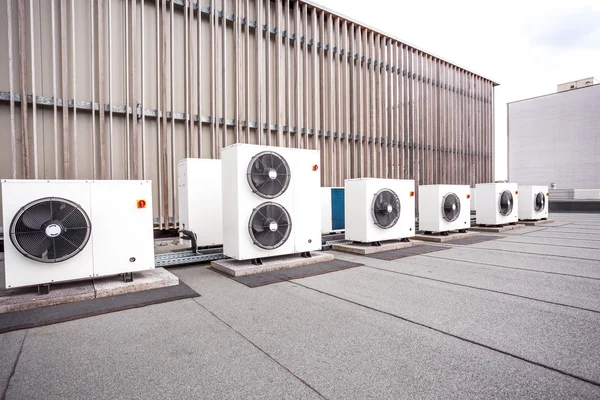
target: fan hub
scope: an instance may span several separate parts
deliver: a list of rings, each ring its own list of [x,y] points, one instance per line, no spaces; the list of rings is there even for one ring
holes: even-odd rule
[[[278,227],[278,226],[277,222],[273,221],[271,221],[268,226],[270,231],[274,232],[277,231]]]
[[[45,231],[46,236],[52,238],[59,236],[62,232],[62,229],[60,225],[55,223],[50,223],[50,224],[46,226]]]

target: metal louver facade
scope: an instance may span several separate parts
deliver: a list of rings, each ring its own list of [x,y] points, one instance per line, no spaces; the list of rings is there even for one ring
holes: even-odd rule
[[[4,0],[0,14],[0,116],[0,177],[26,179],[152,179],[155,225],[163,230],[177,226],[177,162],[187,157],[219,158],[221,147],[238,142],[321,150],[322,186],[342,186],[347,178],[367,177],[416,179],[417,184],[472,184],[492,181],[493,99],[494,82],[383,33],[304,1],[280,0],[141,0]]]

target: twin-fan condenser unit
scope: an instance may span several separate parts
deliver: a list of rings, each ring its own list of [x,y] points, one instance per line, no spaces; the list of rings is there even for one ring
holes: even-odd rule
[[[296,253],[305,253],[321,249],[321,203],[320,190],[319,151],[309,150],[241,144],[234,144],[221,150],[222,172],[223,252],[226,256],[239,260],[254,259]]]

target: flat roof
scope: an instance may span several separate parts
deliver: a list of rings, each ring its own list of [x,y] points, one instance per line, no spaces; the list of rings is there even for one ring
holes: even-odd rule
[[[436,252],[389,261],[332,251],[336,258],[358,262],[363,266],[251,289],[200,264],[169,269],[201,296],[0,335],[0,385],[7,398],[162,398],[431,398],[488,398],[496,395],[513,398],[600,398],[600,214],[550,214],[553,223],[486,236],[495,240],[470,245],[442,244]]]

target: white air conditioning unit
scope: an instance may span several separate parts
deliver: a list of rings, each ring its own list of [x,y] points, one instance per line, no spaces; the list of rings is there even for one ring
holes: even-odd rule
[[[547,219],[548,215],[548,186],[518,185],[519,199],[519,220],[534,220]]]
[[[414,180],[383,179],[371,178],[361,178],[345,180],[345,219],[346,227],[345,236],[346,240],[368,243],[413,237],[415,233],[415,202],[414,191],[415,187]]]
[[[238,260],[257,259],[274,256],[313,251],[321,248],[321,231],[320,176],[319,165],[320,155],[318,151],[242,144],[235,144],[222,149],[221,155],[223,176],[222,181],[223,216],[223,250],[225,255]]]
[[[2,180],[6,287],[10,288],[121,274],[154,268],[152,194],[151,181],[87,181],[65,180]]]
[[[482,225],[499,225],[518,222],[518,187],[516,183],[489,183],[485,184],[476,184],[476,223]]]
[[[223,244],[221,187],[222,183],[221,168],[221,160],[205,159],[194,159],[190,158],[179,161],[178,166],[178,189],[179,221],[180,229],[191,231],[197,235],[197,246],[206,246],[219,245]]]
[[[445,232],[470,228],[470,187],[467,185],[423,185],[419,187],[419,230],[429,232]]]
[[[344,201],[344,187],[321,187],[321,218],[322,216],[321,230],[321,234],[339,233],[343,232],[345,228]]]

